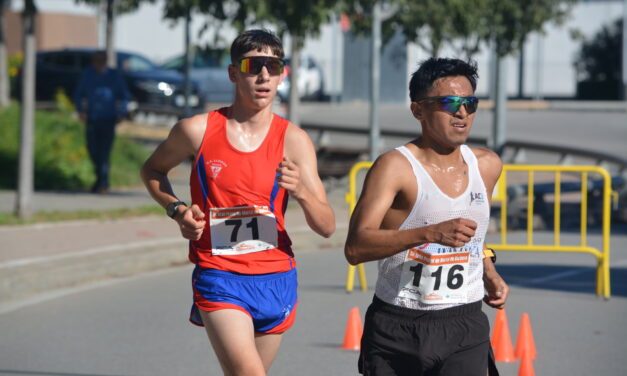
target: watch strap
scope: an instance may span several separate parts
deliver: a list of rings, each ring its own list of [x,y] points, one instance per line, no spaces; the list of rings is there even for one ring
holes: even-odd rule
[[[166,207],[166,213],[170,218],[174,218],[176,216],[177,212],[178,206],[183,205],[187,206],[185,202],[181,201],[170,202]]]

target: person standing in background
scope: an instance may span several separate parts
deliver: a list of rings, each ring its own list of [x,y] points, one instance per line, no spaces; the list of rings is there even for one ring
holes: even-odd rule
[[[74,95],[74,101],[80,120],[86,124],[86,138],[89,155],[94,165],[96,181],[90,190],[94,193],[106,194],[109,190],[109,173],[110,165],[109,161],[115,135],[116,124],[127,114],[127,106],[130,95],[122,74],[116,69],[108,68],[106,64],[106,52],[97,50],[92,57],[92,66],[86,68],[82,74]]]

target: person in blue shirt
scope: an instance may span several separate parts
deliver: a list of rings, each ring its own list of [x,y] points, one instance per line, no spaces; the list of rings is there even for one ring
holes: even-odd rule
[[[127,106],[130,95],[122,74],[116,69],[108,68],[106,64],[106,52],[97,50],[92,57],[92,66],[86,68],[82,74],[74,95],[74,101],[80,120],[86,123],[86,138],[89,155],[94,165],[96,180],[91,192],[105,194],[109,192],[109,160],[115,134],[115,125],[127,114]]]

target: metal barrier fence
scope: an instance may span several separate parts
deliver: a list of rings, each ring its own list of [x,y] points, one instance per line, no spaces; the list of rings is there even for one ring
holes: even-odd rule
[[[595,166],[526,165],[516,165],[506,164],[495,189],[496,193],[491,200],[501,202],[500,225],[500,244],[487,244],[488,247],[501,251],[563,252],[590,253],[597,259],[596,290],[597,296],[602,296],[608,300],[610,296],[610,220],[611,208],[610,203],[612,192],[610,175],[605,169]],[[548,172],[554,174],[554,181],[552,191],[554,195],[553,236],[553,244],[534,244],[534,230],[533,226],[534,212],[534,176],[535,172]],[[527,195],[527,244],[508,243],[507,234],[508,225],[507,221],[508,199],[507,190],[508,172],[527,172],[528,176],[526,187]],[[575,246],[561,244],[561,233],[562,185],[561,181],[562,173],[569,173],[580,174],[581,178],[580,191],[581,195],[580,216],[580,244]],[[602,245],[601,250],[588,245],[588,179],[590,173],[600,174],[603,182],[602,193]],[[349,189],[345,197],[351,214],[355,207],[357,200],[357,174],[362,170],[368,169],[372,166],[372,162],[366,161],[357,163],[350,169],[349,180]],[[360,264],[355,266],[349,264],[346,287],[347,293],[354,289],[355,268],[359,269],[359,277],[362,290],[367,291],[367,286],[364,265]]]

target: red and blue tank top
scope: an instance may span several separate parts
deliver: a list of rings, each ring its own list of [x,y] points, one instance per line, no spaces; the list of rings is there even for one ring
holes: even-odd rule
[[[208,113],[207,125],[202,143],[194,162],[190,178],[192,203],[197,205],[204,211],[207,224],[200,240],[190,242],[189,261],[205,268],[210,268],[245,274],[262,274],[288,271],[295,266],[290,239],[284,227],[284,215],[288,199],[288,193],[278,185],[276,170],[283,159],[285,135],[289,122],[275,114],[266,137],[256,150],[249,152],[238,150],[228,141],[226,128],[228,107]]]

